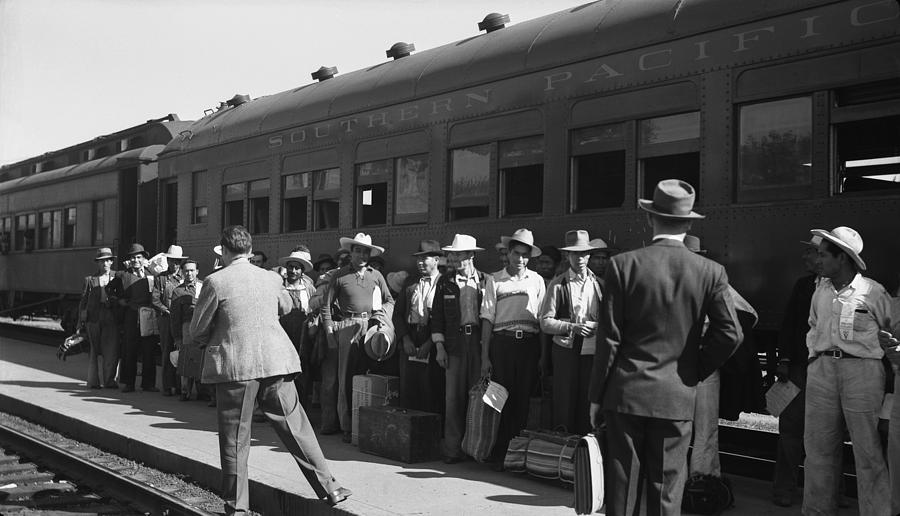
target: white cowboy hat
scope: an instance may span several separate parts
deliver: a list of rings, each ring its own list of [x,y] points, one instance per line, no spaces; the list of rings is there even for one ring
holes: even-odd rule
[[[162,253],[169,259],[174,259],[181,260],[189,258],[189,257],[183,254],[183,247],[176,245],[170,245],[166,253]]]
[[[342,249],[349,251],[353,245],[360,245],[369,248],[371,251],[371,256],[376,256],[383,253],[386,250],[382,247],[373,245],[372,240],[370,235],[361,232],[356,234],[356,236],[352,238],[342,237],[339,240]]]
[[[541,249],[534,245],[534,240],[532,232],[529,229],[521,228],[516,230],[512,236],[501,236],[501,241],[504,246],[508,248],[510,247],[511,243],[518,243],[526,245],[531,248],[531,257],[536,257],[541,255]]]
[[[810,230],[813,235],[817,235],[835,244],[850,256],[862,271],[866,271],[866,265],[860,255],[863,249],[863,241],[858,232],[851,228],[845,226],[835,227],[832,231],[817,229]]]
[[[595,247],[589,237],[589,233],[584,230],[571,230],[566,232],[565,237],[566,246],[559,249],[560,251],[581,252],[592,251],[599,248]]]
[[[280,258],[278,261],[281,266],[285,266],[289,262],[298,262],[302,264],[304,272],[310,271],[313,267],[311,260],[311,256],[309,252],[299,250],[291,252],[288,256]]]
[[[483,248],[477,247],[475,238],[469,235],[461,234],[456,234],[450,246],[441,247],[443,251],[457,252],[468,251],[483,251]]]
[[[386,360],[392,356],[396,350],[396,346],[394,345],[395,335],[394,329],[388,325],[371,324],[365,334],[363,341],[363,348],[366,354],[372,359],[378,362]]]

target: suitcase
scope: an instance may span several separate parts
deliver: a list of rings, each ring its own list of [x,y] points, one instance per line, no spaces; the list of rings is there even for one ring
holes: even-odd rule
[[[575,484],[574,488],[575,500],[574,504],[576,513],[580,515],[596,513],[604,504],[604,480],[603,459],[599,439],[603,439],[603,434],[596,434],[591,433],[581,438],[576,446],[574,458],[575,464]]]
[[[361,406],[359,410],[359,447],[360,451],[407,463],[425,462],[438,459],[440,455],[440,445],[442,425],[438,414],[387,406]]]
[[[363,406],[397,406],[399,402],[399,389],[400,381],[399,377],[373,374],[357,375],[353,377],[352,394],[352,424],[351,441],[353,445],[358,444],[359,424],[359,408]]]

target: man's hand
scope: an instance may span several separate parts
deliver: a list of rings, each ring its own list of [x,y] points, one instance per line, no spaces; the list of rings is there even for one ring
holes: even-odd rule
[[[776,377],[779,382],[784,382],[788,381],[789,377],[789,364],[786,362],[779,362],[776,368]]]
[[[410,337],[408,335],[403,337],[403,349],[407,356],[415,356],[417,352],[416,348]]]
[[[591,427],[594,429],[600,428],[604,424],[604,419],[602,413],[601,404],[592,402],[590,405],[590,417]]]
[[[578,323],[573,325],[573,335],[584,337],[589,337],[595,334],[595,328],[582,323]]]
[[[449,364],[448,363],[448,355],[445,350],[443,344],[437,344],[436,347],[437,348],[436,353],[436,361],[442,368],[447,369]]]
[[[484,377],[490,377],[492,369],[492,365],[489,358],[482,357],[481,376]]]
[[[429,355],[433,346],[433,342],[431,340],[427,340],[423,345],[419,347],[416,353],[416,358],[421,359],[426,359]]]
[[[883,347],[885,354],[896,370],[900,365],[900,342],[896,337],[892,336],[890,332],[882,330],[878,332],[879,343]]]
[[[336,335],[333,331],[326,330],[326,337],[327,343],[329,348],[336,349],[338,348],[338,343]]]

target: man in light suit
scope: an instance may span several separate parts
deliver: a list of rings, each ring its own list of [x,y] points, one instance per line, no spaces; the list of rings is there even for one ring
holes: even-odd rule
[[[591,420],[595,427],[606,421],[608,487],[607,510],[609,516],[632,515],[639,510],[645,480],[647,515],[680,515],[697,384],[721,366],[739,345],[743,337],[728,287],[727,275],[721,265],[693,253],[684,246],[683,239],[693,220],[704,217],[692,211],[695,196],[693,186],[679,180],[663,180],[656,186],[653,200],[639,200],[640,207],[646,211],[654,233],[653,243],[647,247],[613,257],[605,273],[605,288],[598,326],[598,339],[589,395]],[[708,328],[701,338],[705,317],[709,318]]]
[[[226,514],[245,514],[249,509],[248,474],[247,467],[252,416],[256,401],[296,461],[318,497],[334,506],[352,494],[333,477],[318,443],[309,420],[299,401],[293,378],[300,370],[299,356],[279,322],[279,315],[292,310],[292,300],[283,288],[281,275],[252,265],[248,259],[253,249],[250,233],[241,225],[224,228],[221,238],[223,269],[207,277],[197,301],[190,329],[196,343],[205,348],[201,381],[216,386],[219,440]]]

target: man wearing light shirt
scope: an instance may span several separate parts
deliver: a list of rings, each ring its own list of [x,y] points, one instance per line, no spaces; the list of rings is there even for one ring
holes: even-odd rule
[[[484,250],[476,245],[476,239],[468,235],[456,234],[451,245],[442,248],[447,254],[448,272],[438,280],[431,313],[431,337],[435,344],[437,363],[445,369],[445,408],[443,454],[445,463],[452,464],[462,460],[461,442],[465,428],[468,390],[478,381],[481,373],[481,340],[479,312],[484,292],[486,276],[474,267],[474,252]]]
[[[539,330],[540,309],[546,292],[546,288],[543,278],[535,272],[527,269],[529,259],[541,255],[541,249],[535,246],[532,232],[527,229],[519,229],[510,237],[500,237],[508,252],[509,266],[488,277],[481,308],[482,330],[482,374],[507,388],[508,398],[502,412],[498,434],[491,458],[500,470],[510,440],[526,427],[530,395],[538,378],[538,366],[540,354]]]
[[[889,295],[881,285],[859,273],[867,268],[860,255],[863,248],[862,238],[852,228],[841,226],[831,231],[815,229],[812,233],[823,238],[818,251],[818,267],[822,277],[811,300],[807,344],[809,350],[804,441],[806,451],[803,514],[837,514],[837,480],[840,473],[844,423],[848,429],[853,446],[857,478],[859,513],[863,516],[891,514],[888,474],[877,426],[884,395],[885,373],[882,360],[884,353],[878,339],[879,329],[889,327],[891,310]]]
[[[588,268],[589,254],[597,248],[591,245],[588,232],[583,230],[572,230],[565,234],[566,247],[559,249],[567,253],[570,269],[551,280],[542,308],[541,327],[544,332],[553,336],[551,350],[553,373],[553,428],[564,426],[568,431],[585,435],[590,431],[588,390],[596,345],[596,327],[602,295],[596,277]]]

